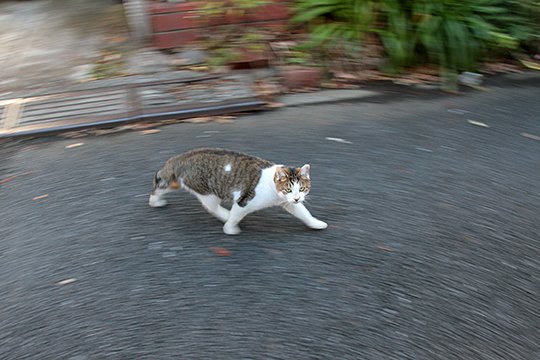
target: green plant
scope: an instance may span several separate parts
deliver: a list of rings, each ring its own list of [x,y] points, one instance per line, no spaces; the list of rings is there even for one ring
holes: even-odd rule
[[[521,47],[526,51],[536,54],[540,49],[540,1],[536,0],[508,0],[504,3],[508,13],[516,15],[519,19],[519,21],[513,22],[508,26],[508,33],[515,38],[519,40]]]
[[[262,29],[254,29],[250,27],[235,23],[235,19],[240,18],[252,10],[268,4],[269,0],[208,0],[199,8],[200,20],[203,24],[209,24],[205,31],[203,44],[210,53],[210,57],[208,63],[209,67],[218,67],[241,59],[243,54],[247,52],[261,52],[265,50],[268,37]],[[222,25],[214,25],[217,23],[222,23]]]
[[[214,68],[222,66],[230,62],[237,61],[240,57],[240,55],[230,48],[224,47],[219,47],[211,50],[207,62],[208,66]]]
[[[296,50],[292,50],[287,53],[285,58],[284,60],[286,64],[295,65],[309,65],[311,62],[311,56],[305,52],[300,51]]]
[[[441,75],[449,79],[454,78],[457,71],[473,69],[478,61],[491,52],[518,48],[520,40],[528,35],[535,21],[524,22],[528,15],[524,9],[535,9],[538,17],[539,12],[536,0],[524,0],[525,5],[516,0],[385,0],[376,2],[371,0],[297,0],[295,21],[309,23],[310,39],[304,44],[308,47],[338,47],[343,41],[361,43],[366,33],[377,34],[383,46],[388,59],[386,70],[397,71],[405,67],[427,62],[438,64],[441,68]]]
[[[295,7],[296,14],[292,20],[301,23],[307,22],[310,23],[311,38],[307,44],[309,46],[327,45],[335,40],[360,41],[366,32],[371,31],[377,16],[377,1],[365,0],[297,0]]]
[[[478,60],[490,49],[501,48],[513,48],[517,47],[517,41],[505,31],[505,24],[518,20],[506,12],[501,0],[470,0],[463,2],[456,0],[444,0],[439,2],[421,1],[416,1],[413,8],[413,15],[418,19],[415,25],[418,36],[418,43],[425,49],[430,60],[434,61],[446,69],[457,71],[473,68]]]

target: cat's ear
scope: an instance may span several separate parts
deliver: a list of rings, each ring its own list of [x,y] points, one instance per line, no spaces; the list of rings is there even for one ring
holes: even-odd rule
[[[279,166],[276,168],[276,172],[275,175],[276,179],[281,181],[287,179],[287,174],[286,170],[284,166]]]
[[[300,175],[303,177],[307,177],[305,178],[310,179],[310,165],[308,164],[306,164],[302,166],[300,170]]]

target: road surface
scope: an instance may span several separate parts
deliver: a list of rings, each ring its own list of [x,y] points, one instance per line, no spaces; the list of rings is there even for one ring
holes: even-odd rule
[[[137,132],[77,139],[52,138],[4,144],[0,150],[0,287],[0,359],[371,359],[540,359],[540,81],[490,83],[488,91],[472,91],[460,96],[445,96],[397,87],[380,89],[381,96],[354,102],[286,108],[237,118],[233,123],[190,123],[165,126],[156,135]],[[172,195],[168,207],[156,210],[147,206],[153,173],[172,155],[199,146],[219,146],[252,153],[291,166],[311,163],[313,187],[307,206],[315,216],[329,223],[327,231],[311,231],[280,209],[269,209],[245,218],[240,236],[224,236],[219,221],[207,215],[191,195],[180,192]]]

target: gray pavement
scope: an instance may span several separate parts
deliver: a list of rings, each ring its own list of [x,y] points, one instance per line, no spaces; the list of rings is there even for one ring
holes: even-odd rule
[[[25,88],[31,88],[49,86],[62,86],[90,78],[93,66],[100,57],[100,52],[111,46],[111,37],[124,38],[129,37],[121,6],[110,0],[35,0],[33,1],[0,1],[0,95]]]
[[[0,151],[0,285],[0,359],[501,359],[540,359],[540,225],[537,220],[540,201],[540,122],[539,81],[492,83],[487,92],[470,92],[461,96],[445,96],[397,87],[375,89],[381,96],[343,103],[293,107],[239,118],[233,123],[187,123],[162,127],[159,133],[145,135],[139,132],[65,140],[49,138],[18,142],[4,142]],[[311,163],[314,183],[309,208],[330,226],[326,231],[311,231],[277,208],[250,215],[243,224],[243,233],[235,238],[222,235],[220,223],[206,214],[190,194],[174,193],[167,208],[153,209],[146,205],[153,174],[169,156],[197,146],[219,146],[244,151],[289,164]]]

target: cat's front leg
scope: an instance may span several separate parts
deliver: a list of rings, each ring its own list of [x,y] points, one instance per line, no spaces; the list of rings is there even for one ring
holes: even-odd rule
[[[313,229],[319,230],[326,229],[328,225],[326,222],[319,220],[312,216],[308,209],[301,203],[295,204],[286,203],[288,204],[283,205],[284,209],[291,214],[302,221],[305,225]]]
[[[238,225],[241,220],[250,212],[247,206],[242,207],[236,203],[234,203],[230,211],[228,220],[226,222],[223,227],[223,232],[228,235],[233,235],[240,234],[241,230]]]

